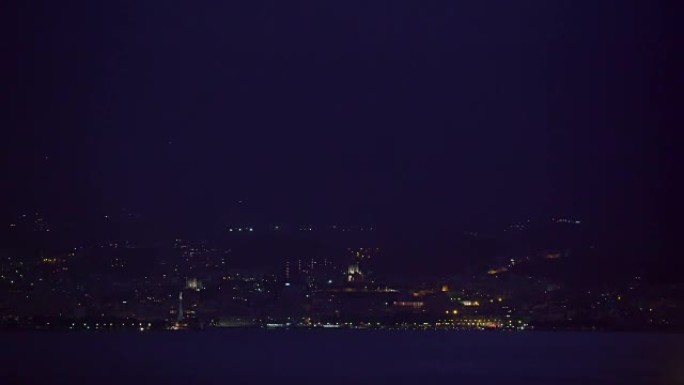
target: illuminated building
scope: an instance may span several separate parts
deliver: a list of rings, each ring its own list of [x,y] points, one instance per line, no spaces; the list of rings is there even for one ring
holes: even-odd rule
[[[414,297],[424,297],[428,295],[434,294],[434,290],[430,289],[420,289],[422,290],[417,290],[412,292],[411,295]]]
[[[358,263],[354,263],[349,266],[347,270],[347,282],[358,282],[362,281],[363,277],[363,274],[360,269]]]
[[[348,248],[348,250],[352,256],[353,262],[348,266],[346,274],[347,278],[347,282],[354,282],[358,283],[364,281],[364,275],[362,267],[365,263],[371,259],[372,255],[376,254],[379,250],[379,248],[362,247],[360,248]]]
[[[214,326],[221,327],[231,328],[232,327],[245,327],[254,326],[255,324],[254,320],[249,317],[223,317],[216,321]]]
[[[394,300],[393,305],[399,307],[405,307],[415,309],[423,308],[424,304],[422,301],[395,301]]]
[[[199,291],[203,289],[204,288],[202,283],[203,282],[196,278],[189,278],[187,279],[186,280],[186,289],[190,289],[192,290]]]
[[[488,270],[487,274],[491,275],[495,275],[509,271],[507,267],[502,267],[500,268],[493,268]]]

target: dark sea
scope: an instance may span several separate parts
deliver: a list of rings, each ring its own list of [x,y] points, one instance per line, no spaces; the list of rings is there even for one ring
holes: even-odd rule
[[[216,330],[200,332],[98,332],[90,333],[30,332],[0,333],[1,359],[0,384],[185,384],[473,384],[519,385],[526,384],[684,384],[684,334],[603,333],[597,332],[456,332],[336,330]]]

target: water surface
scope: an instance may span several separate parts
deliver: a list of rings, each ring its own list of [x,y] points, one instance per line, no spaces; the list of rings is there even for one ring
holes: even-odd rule
[[[623,333],[519,332],[453,332],[332,330],[322,331],[286,330],[217,330],[202,332],[135,332],[87,333],[29,332],[0,334],[2,361],[0,372],[6,383],[37,384],[263,384],[504,384],[511,385],[536,384],[684,384],[684,335]]]

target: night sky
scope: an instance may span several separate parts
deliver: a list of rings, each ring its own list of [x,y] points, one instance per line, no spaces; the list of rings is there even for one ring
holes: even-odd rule
[[[171,1],[84,1],[4,2],[0,7],[2,53],[2,150],[0,182],[3,216],[35,208],[52,215],[84,218],[126,208],[163,223],[211,227],[226,224],[238,211],[257,223],[369,223],[391,228],[441,232],[467,228],[495,228],[530,218],[570,217],[589,223],[609,242],[625,242],[625,248],[659,255],[674,254],[673,235],[682,198],[677,183],[676,131],[683,121],[680,109],[683,60],[675,12],[660,1],[320,1],[307,2],[259,1],[185,2]]]

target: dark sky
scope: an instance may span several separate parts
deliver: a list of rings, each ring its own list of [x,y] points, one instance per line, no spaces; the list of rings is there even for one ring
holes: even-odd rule
[[[241,199],[255,220],[316,223],[369,222],[395,226],[496,226],[527,218],[566,216],[589,221],[617,238],[634,239],[636,233],[656,244],[675,221],[670,219],[681,199],[676,186],[677,163],[675,133],[683,121],[677,101],[682,92],[682,53],[675,13],[660,1],[314,1],[305,3],[280,1],[238,1],[192,2],[168,1],[27,1],[2,3],[3,90],[1,196],[4,213],[36,207],[49,212],[76,216],[126,207],[162,221],[228,221]]]

